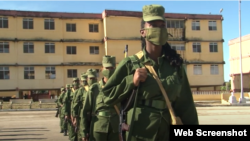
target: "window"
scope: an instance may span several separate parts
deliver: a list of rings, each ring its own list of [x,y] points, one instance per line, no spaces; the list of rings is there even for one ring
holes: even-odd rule
[[[24,67],[24,79],[35,79],[35,74],[34,67]]]
[[[76,24],[68,24],[70,23],[66,24],[66,31],[69,32],[76,32]]]
[[[89,32],[98,32],[98,24],[89,24]]]
[[[54,24],[54,19],[45,19],[44,22],[44,29],[49,30],[54,30],[55,29]]]
[[[209,48],[211,53],[212,52],[218,52],[218,48],[217,43],[210,43]]]
[[[8,28],[8,18],[6,17],[0,17],[0,28]]]
[[[67,46],[67,54],[76,54],[76,46]]]
[[[67,72],[68,78],[72,78],[77,77],[77,69],[68,69]]]
[[[9,79],[9,67],[0,67],[0,79]]]
[[[210,68],[210,72],[212,75],[216,75],[219,74],[219,70],[218,65],[211,65]]]
[[[185,50],[185,45],[183,44],[171,44],[171,48],[177,50]]]
[[[23,51],[25,53],[34,53],[34,46],[32,42],[24,42]]]
[[[54,66],[48,66],[47,68],[46,66],[45,73],[45,78],[48,79],[55,79],[56,77],[56,71]]]
[[[55,44],[53,43],[45,43],[45,53],[55,53]]]
[[[200,43],[193,43],[193,52],[201,52],[201,47]]]
[[[167,28],[184,28],[184,21],[180,20],[167,20]]]
[[[192,24],[192,30],[200,30],[200,21],[193,21]]]
[[[90,46],[90,54],[99,54],[99,47],[97,46]]]
[[[202,66],[200,65],[194,65],[194,75],[201,75],[202,73]]]
[[[31,18],[24,18],[23,21],[23,29],[33,29],[33,19]]]
[[[0,42],[0,53],[9,53],[9,43],[7,42]]]
[[[209,21],[209,27],[208,27],[210,31],[214,30],[218,30],[217,29],[216,21]]]

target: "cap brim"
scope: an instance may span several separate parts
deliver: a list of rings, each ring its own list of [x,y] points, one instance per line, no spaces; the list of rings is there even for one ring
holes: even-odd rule
[[[93,75],[88,75],[88,78],[92,78],[96,76]]]
[[[113,67],[113,64],[109,63],[103,63],[103,66],[106,67]]]
[[[150,21],[159,20],[165,21],[167,20],[163,17],[159,16],[146,16],[148,17],[143,17],[143,20],[146,22]]]

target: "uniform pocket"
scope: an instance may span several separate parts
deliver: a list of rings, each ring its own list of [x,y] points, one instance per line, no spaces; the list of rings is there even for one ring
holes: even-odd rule
[[[94,127],[93,125],[94,128],[93,131],[96,132],[108,133],[109,125],[109,117],[96,116],[94,117],[96,118],[92,119],[94,123]]]
[[[132,135],[133,136],[139,139],[146,140],[155,138],[156,134],[157,134],[158,128],[160,124],[160,122],[161,116],[157,113],[151,111],[150,109],[146,108],[136,108],[136,110],[134,119],[133,123],[134,122],[133,128]],[[133,110],[132,108],[128,113],[127,118],[128,119],[127,122],[130,126],[131,122],[131,121]]]

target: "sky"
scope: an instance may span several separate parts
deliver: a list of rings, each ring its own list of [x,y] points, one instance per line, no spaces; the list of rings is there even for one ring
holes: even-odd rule
[[[47,0],[43,1],[11,1],[13,0],[4,1],[0,0],[0,9],[11,10],[17,10],[38,11],[61,12],[67,12],[90,13],[102,13],[105,9],[114,10],[142,11],[142,7],[145,5],[154,4],[159,4],[165,6],[165,13],[180,13],[203,14],[220,14],[222,15],[224,19],[222,23],[223,37],[224,41],[223,46],[223,57],[226,64],[224,66],[224,80],[229,81],[230,79],[229,48],[228,44],[229,40],[239,37],[239,1],[235,0],[221,1],[187,1],[189,0],[181,1],[177,0],[173,1],[127,1],[100,1],[102,0],[96,1],[95,0],[89,1],[55,1],[51,1]],[[241,34],[242,36],[250,34],[250,0],[241,0]],[[220,9],[224,8],[223,9],[222,13],[220,13]]]

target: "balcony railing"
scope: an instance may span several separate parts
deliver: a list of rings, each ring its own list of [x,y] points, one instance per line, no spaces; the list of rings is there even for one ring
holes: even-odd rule
[[[195,95],[209,94],[215,95],[213,94],[218,94],[218,95],[223,93],[226,94],[230,94],[230,91],[192,91],[192,94]]]
[[[184,41],[185,39],[185,28],[167,28],[168,34],[169,32],[168,40],[177,41]]]

